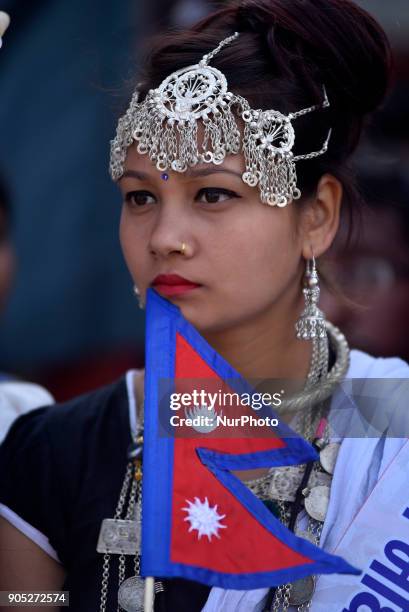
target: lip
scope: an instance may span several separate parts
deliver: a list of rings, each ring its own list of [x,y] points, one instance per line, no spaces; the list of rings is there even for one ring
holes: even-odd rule
[[[167,297],[175,296],[184,294],[200,287],[201,285],[193,282],[177,274],[160,274],[152,281],[152,287],[161,294]]]

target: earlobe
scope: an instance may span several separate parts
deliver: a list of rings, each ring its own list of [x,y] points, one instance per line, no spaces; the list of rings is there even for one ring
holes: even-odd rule
[[[303,257],[307,259],[311,257],[311,247],[315,256],[318,257],[324,253],[331,245],[335,237],[339,226],[340,210],[343,190],[340,181],[330,174],[323,175],[318,183],[315,197],[311,200],[305,213],[304,226]]]

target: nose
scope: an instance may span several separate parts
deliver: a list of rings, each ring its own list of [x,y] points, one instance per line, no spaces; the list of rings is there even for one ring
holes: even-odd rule
[[[156,220],[152,230],[149,242],[149,249],[151,254],[156,258],[167,258],[172,255],[180,255],[183,257],[190,257],[193,253],[192,247],[193,242],[189,228],[189,222],[184,211],[180,207],[168,205],[164,205],[158,212]]]

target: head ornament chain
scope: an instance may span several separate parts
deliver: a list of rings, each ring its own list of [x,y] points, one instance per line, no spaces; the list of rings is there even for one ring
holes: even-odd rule
[[[147,154],[160,172],[171,170],[181,173],[200,163],[222,164],[227,155],[242,152],[245,160],[245,171],[242,176],[244,182],[253,187],[258,186],[262,203],[283,207],[301,196],[297,183],[295,162],[320,156],[327,151],[331,130],[319,151],[294,156],[295,131],[292,122],[300,116],[328,107],[329,103],[324,87],[322,103],[285,115],[275,110],[252,110],[246,99],[229,91],[225,75],[220,70],[208,65],[212,58],[225,46],[229,44],[239,36],[237,32],[224,40],[210,53],[204,56],[199,63],[173,72],[155,89],[149,91],[145,99],[140,103],[138,88],[133,95],[128,110],[118,123],[116,136],[111,144],[110,172],[113,180],[117,180],[124,174],[124,165],[128,148],[135,141],[139,154]],[[244,124],[242,136],[238,123],[239,118]],[[200,124],[202,128],[199,136],[198,129]]]

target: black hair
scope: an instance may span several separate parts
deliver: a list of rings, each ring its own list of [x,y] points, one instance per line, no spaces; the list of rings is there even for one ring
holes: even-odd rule
[[[391,50],[385,33],[376,21],[365,11],[349,0],[245,0],[217,10],[188,30],[174,32],[160,37],[151,50],[142,77],[142,97],[151,89],[157,87],[171,72],[195,63],[217,46],[221,40],[237,30],[241,35],[212,59],[211,65],[225,73],[230,91],[246,98],[253,109],[274,109],[286,114],[322,102],[324,84],[328,95],[330,106],[327,110],[320,110],[294,121],[296,136],[295,155],[320,150],[330,127],[332,134],[327,153],[316,159],[297,163],[298,183],[304,195],[313,195],[319,179],[327,171],[337,177],[344,186],[344,202],[351,210],[360,199],[346,162],[358,144],[366,115],[377,108],[385,96],[391,71]]]

